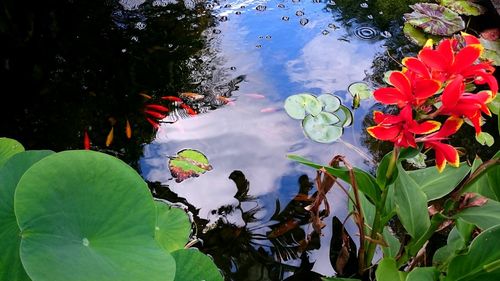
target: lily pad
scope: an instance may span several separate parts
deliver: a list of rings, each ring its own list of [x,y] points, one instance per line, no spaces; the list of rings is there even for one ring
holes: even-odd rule
[[[222,281],[223,277],[211,259],[196,249],[182,249],[172,252],[172,255],[179,266],[176,272],[175,281],[199,280],[212,281]]]
[[[340,120],[337,125],[343,127],[347,127],[351,125],[353,121],[353,115],[351,110],[345,106],[343,105],[342,104],[339,108],[339,110],[335,113],[336,115]]]
[[[481,45],[485,48],[484,49],[481,55],[481,58],[487,60],[491,60],[494,65],[499,66],[500,64],[500,40],[490,41],[492,40],[487,40],[483,38],[480,38]]]
[[[440,0],[440,4],[458,13],[458,14],[470,16],[478,16],[485,13],[486,9],[482,6],[478,4],[471,1],[463,0]]]
[[[428,39],[431,39],[435,41],[439,41],[440,37],[436,35],[427,34],[422,30],[408,23],[405,23],[403,28],[403,32],[406,38],[413,43],[420,46],[424,46]]]
[[[431,3],[418,3],[410,6],[414,11],[411,13],[406,13],[404,17],[407,23],[420,28],[425,32],[436,35],[447,36],[457,32],[465,28],[465,23],[460,16],[460,15],[446,7]]]
[[[26,281],[31,280],[26,273],[22,265],[19,253],[19,249],[21,241],[20,230],[18,226],[14,212],[14,195],[16,187],[20,179],[27,169],[40,160],[55,152],[49,151],[29,151],[25,152],[21,152],[11,157],[0,170],[0,226],[0,249],[2,249],[2,255],[0,255],[0,280],[19,281]]]
[[[156,210],[157,216],[156,216],[155,239],[161,246],[169,252],[184,248],[187,243],[188,242],[191,230],[191,224],[188,215],[181,209],[172,207],[160,201],[155,201]]]
[[[24,147],[17,141],[13,139],[7,138],[2,137],[1,139],[0,137],[0,167],[2,167],[7,160],[14,155],[20,152],[24,151]]]
[[[317,98],[323,105],[323,110],[327,112],[333,113],[338,110],[341,104],[341,99],[336,96],[329,94],[322,94]]]
[[[367,99],[373,96],[373,93],[367,84],[363,82],[357,82],[350,84],[348,87],[348,92],[354,97],[356,94],[362,100]]]
[[[300,120],[304,119],[307,114],[310,114],[316,116],[322,111],[323,105],[314,95],[307,93],[301,93],[303,94],[298,94],[290,96],[286,99],[284,107],[289,116],[295,119],[299,119]]]
[[[145,182],[133,169],[118,159],[102,153],[91,151],[66,151],[45,157],[27,170],[18,183],[14,200],[14,209],[21,232],[20,256],[26,272],[35,281],[86,281],[90,280],[109,281],[129,281],[144,280],[159,281],[174,280],[175,270],[175,261],[170,254],[160,247],[154,239],[155,222],[156,216],[154,202]]]
[[[199,175],[211,170],[212,170],[212,166],[210,165],[207,157],[202,153],[196,150],[190,149],[186,149],[178,152],[176,157],[172,157],[169,161],[169,168],[172,175],[176,180],[176,182],[181,182],[186,179],[192,177],[198,177]]]
[[[316,116],[309,115],[303,120],[302,125],[306,136],[315,141],[322,143],[330,143],[340,138],[343,132],[343,128],[340,126],[333,125],[341,121],[336,115],[326,112],[322,112]]]

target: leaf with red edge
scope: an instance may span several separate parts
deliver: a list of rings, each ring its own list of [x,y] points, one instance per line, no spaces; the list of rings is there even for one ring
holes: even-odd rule
[[[414,10],[412,13],[408,13],[404,15],[405,20],[412,25],[423,29],[425,32],[437,35],[450,35],[465,28],[465,23],[459,15],[446,7],[431,3],[419,3],[409,6]]]

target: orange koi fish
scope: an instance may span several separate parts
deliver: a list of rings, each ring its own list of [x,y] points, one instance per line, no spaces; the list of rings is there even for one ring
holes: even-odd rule
[[[267,97],[261,94],[253,93],[247,93],[249,94],[244,94],[245,96],[256,99],[263,99]]]
[[[145,109],[147,110],[144,110],[145,113],[154,118],[159,119],[164,119],[166,116],[166,114],[160,113],[155,111],[149,110]]]
[[[146,108],[153,110],[154,110],[165,113],[166,112],[170,111],[169,110],[168,108],[161,105],[155,104],[148,104],[147,103]]]
[[[268,108],[264,108],[259,111],[262,113],[269,113],[276,112],[278,109],[274,107],[266,107]]]
[[[126,126],[125,130],[127,138],[130,139],[132,135],[132,131],[129,120],[127,118],[126,122]]]
[[[89,136],[87,132],[87,130],[85,130],[84,133],[84,149],[86,150],[90,150],[91,145]]]
[[[161,99],[166,100],[173,102],[181,102],[181,103],[183,102],[181,98],[173,96],[165,96],[161,97]]]
[[[197,115],[196,111],[194,109],[187,105],[183,103],[180,106],[185,110],[186,110],[187,113],[192,116]]]
[[[234,105],[234,99],[232,99],[222,96],[217,96],[216,99],[224,103],[224,104],[233,105]]]
[[[189,92],[182,92],[184,93],[180,93],[179,95],[181,98],[188,99],[192,101],[197,101],[202,99],[206,96],[197,93]]]
[[[147,99],[151,99],[153,98],[149,95],[143,92],[142,92],[138,94]]]
[[[111,144],[113,140],[114,136],[114,128],[113,126],[107,136],[106,141],[106,147],[109,147]]]

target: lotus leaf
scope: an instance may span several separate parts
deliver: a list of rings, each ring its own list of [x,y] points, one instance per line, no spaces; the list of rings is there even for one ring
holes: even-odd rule
[[[411,13],[407,13],[403,16],[407,22],[412,25],[420,28],[425,32],[436,35],[447,36],[464,29],[465,27],[465,23],[459,15],[446,7],[431,3],[418,3],[410,6],[414,11]]]
[[[289,116],[295,119],[299,119],[300,120],[304,119],[307,114],[310,114],[316,116],[322,111],[323,105],[314,95],[307,93],[301,93],[303,94],[298,94],[290,96],[286,99],[284,107]]]
[[[199,175],[211,170],[212,166],[210,165],[207,157],[202,153],[196,150],[188,149],[178,151],[177,156],[173,157],[169,160],[169,168],[172,175],[176,180],[176,182],[181,182],[186,179],[192,177],[198,177]]]
[[[175,281],[199,280],[212,281],[222,281],[223,279],[221,274],[210,258],[202,253],[196,249],[181,249],[171,253],[178,265],[182,265],[182,267],[178,267],[176,272]]]
[[[315,141],[322,143],[329,143],[334,141],[340,138],[343,132],[343,127],[334,125],[340,121],[340,120],[337,116],[331,113],[326,112],[322,112],[316,116],[309,115],[303,120],[302,125],[306,136]]]
[[[175,261],[170,254],[159,246],[154,239],[155,220],[156,215],[154,202],[145,182],[133,169],[118,159],[102,153],[91,151],[66,151],[48,156],[36,163],[22,176],[17,187],[14,200],[14,209],[21,232],[20,256],[25,269],[29,276],[35,281],[86,281],[90,280],[111,281],[129,281],[144,280],[159,281],[174,280],[175,270]]]
[[[0,167],[2,167],[7,160],[15,154],[24,151],[24,147],[17,141],[13,139],[7,138],[2,138],[4,137],[0,138]]]
[[[14,212],[14,193],[19,180],[28,168],[41,159],[53,153],[52,151],[29,151],[16,154],[10,158],[0,170],[0,226],[0,249],[2,249],[2,254],[0,257],[0,280],[19,281],[30,280],[25,271],[22,265],[19,254],[19,248],[21,240],[20,234],[20,230],[18,226]]]
[[[329,94],[322,94],[317,98],[323,105],[323,110],[327,112],[333,113],[339,109],[341,105],[341,100],[336,96]]]
[[[191,224],[187,214],[181,209],[172,207],[160,201],[155,201],[157,215],[155,233],[155,238],[158,243],[169,252],[181,249],[185,246],[188,241],[191,230]]]
[[[441,0],[440,3],[441,5],[445,6],[458,13],[458,14],[472,16],[478,16],[485,13],[486,9],[482,6],[478,4],[471,1],[463,0]]]

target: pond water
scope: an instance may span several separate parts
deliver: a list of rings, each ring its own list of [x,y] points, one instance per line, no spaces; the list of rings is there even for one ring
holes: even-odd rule
[[[95,2],[73,0],[22,5],[13,0],[5,0],[0,18],[0,37],[4,45],[0,55],[0,75],[10,103],[2,103],[0,134],[20,140],[28,149],[82,149],[85,132],[89,135],[92,149],[116,155],[137,169],[150,184],[155,195],[173,202],[182,202],[189,207],[197,224],[195,235],[204,241],[194,245],[211,255],[229,280],[316,280],[318,274],[333,275],[330,246],[338,242],[333,216],[343,221],[347,215],[345,195],[336,188],[327,195],[332,209],[321,236],[313,234],[308,245],[305,239],[312,231],[303,195],[311,194],[315,171],[285,158],[287,154],[297,154],[320,163],[328,163],[334,155],[344,155],[351,165],[372,170],[386,149],[364,133],[375,101],[369,99],[361,102],[361,106],[353,111],[354,123],[345,129],[341,141],[331,144],[317,143],[305,137],[300,122],[289,117],[283,109],[284,100],[291,95],[304,92],[315,94],[334,93],[349,108],[353,102],[347,88],[351,83],[363,81],[372,87],[382,82],[383,73],[396,65],[392,59],[411,53],[412,48],[400,33],[399,19],[412,1],[253,0],[231,1],[120,0]],[[185,148],[204,152],[213,168],[198,177],[176,182],[169,171],[168,160]],[[144,107],[147,103],[166,104],[161,96],[179,96],[180,93],[196,93],[183,99],[199,114],[191,116],[183,108],[170,107],[171,113],[155,131],[145,118]],[[348,221],[346,226],[353,239],[357,240],[353,224]],[[132,137],[128,138],[125,133],[126,123],[131,124]]]

